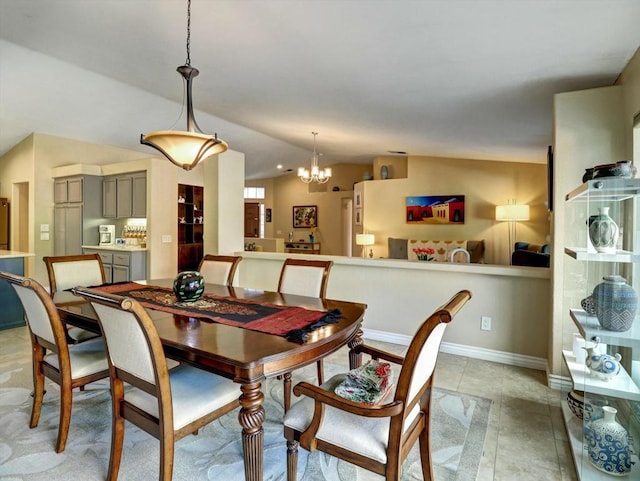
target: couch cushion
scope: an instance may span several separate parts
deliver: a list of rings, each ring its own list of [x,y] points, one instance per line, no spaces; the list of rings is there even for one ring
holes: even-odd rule
[[[399,239],[388,237],[388,258],[393,259],[408,259],[407,244],[408,243],[407,239]]]
[[[417,261],[417,256],[413,249],[420,248],[432,248],[435,252],[433,256],[436,262],[449,262],[449,255],[452,250],[458,248],[462,248],[467,249],[467,241],[463,240],[416,240],[410,239],[408,242],[408,259],[412,261]]]

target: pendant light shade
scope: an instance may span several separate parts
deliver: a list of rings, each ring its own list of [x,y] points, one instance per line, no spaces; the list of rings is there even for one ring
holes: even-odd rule
[[[208,156],[225,152],[228,148],[227,143],[217,138],[217,134],[209,135],[202,132],[195,120],[192,102],[192,80],[199,74],[198,70],[190,65],[190,12],[191,0],[188,0],[187,45],[187,57],[186,64],[176,68],[185,80],[186,95],[187,131],[178,131],[170,130],[156,131],[141,135],[140,142],[158,150],[169,160],[176,165],[186,170],[191,170],[202,160]]]

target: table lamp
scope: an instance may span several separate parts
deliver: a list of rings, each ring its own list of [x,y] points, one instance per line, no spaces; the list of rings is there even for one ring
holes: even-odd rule
[[[356,245],[362,246],[362,257],[366,259],[366,246],[370,246],[375,244],[375,238],[373,234],[356,234]]]

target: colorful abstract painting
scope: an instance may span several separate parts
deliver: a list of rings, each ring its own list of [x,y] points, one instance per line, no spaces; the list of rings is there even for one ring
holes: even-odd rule
[[[412,196],[406,198],[406,222],[413,224],[464,224],[465,208],[465,199],[464,195],[450,195],[448,196]]]

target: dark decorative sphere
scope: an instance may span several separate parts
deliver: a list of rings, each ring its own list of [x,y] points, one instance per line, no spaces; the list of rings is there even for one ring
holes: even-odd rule
[[[205,281],[202,275],[196,271],[186,271],[178,274],[173,283],[173,292],[179,301],[188,302],[193,302],[199,299],[202,295],[204,291]]]

